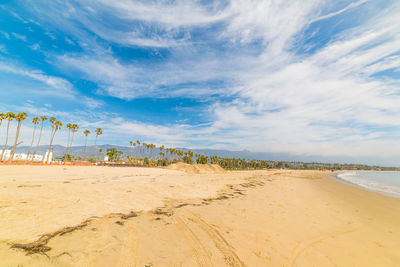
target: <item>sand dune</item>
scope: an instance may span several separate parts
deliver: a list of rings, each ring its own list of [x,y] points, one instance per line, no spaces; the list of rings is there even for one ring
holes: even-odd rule
[[[221,173],[225,173],[226,171],[218,165],[216,164],[188,164],[180,162],[178,163],[172,164],[166,167],[166,169],[173,170],[182,171],[188,174],[204,174]]]
[[[249,171],[197,174],[189,174],[176,165],[173,169],[82,167],[17,167],[0,167],[0,266],[123,266],[144,266],[151,263],[155,266],[398,266],[400,262],[400,200],[391,198],[337,182],[324,173],[308,171]]]

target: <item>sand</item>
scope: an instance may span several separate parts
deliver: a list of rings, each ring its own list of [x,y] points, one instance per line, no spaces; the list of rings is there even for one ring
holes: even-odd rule
[[[400,266],[400,200],[344,184],[329,177],[328,173],[313,171],[241,171],[227,172],[207,169],[194,173],[185,166],[176,166],[171,169],[143,168],[36,166],[0,166],[0,266],[142,266],[146,264],[154,266]],[[31,254],[19,248],[10,248],[16,244],[32,248],[36,253]]]
[[[188,164],[180,162],[178,163],[172,164],[164,168],[171,170],[175,170],[182,171],[188,174],[205,174],[220,173],[224,173],[226,172],[223,168],[216,164]]]

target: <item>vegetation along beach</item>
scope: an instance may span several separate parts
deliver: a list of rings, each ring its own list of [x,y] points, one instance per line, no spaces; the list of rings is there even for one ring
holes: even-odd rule
[[[0,267],[261,267],[400,266],[400,0],[354,0],[340,1],[318,0],[69,0],[0,0]]]

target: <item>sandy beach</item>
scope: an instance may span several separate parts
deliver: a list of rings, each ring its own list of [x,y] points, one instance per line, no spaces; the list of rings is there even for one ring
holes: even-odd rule
[[[177,167],[171,169],[149,168],[47,166],[0,166],[0,266],[146,266],[244,266],[400,266],[400,200],[339,182],[332,178],[329,172],[279,170],[257,171],[222,171],[216,168],[194,170]]]

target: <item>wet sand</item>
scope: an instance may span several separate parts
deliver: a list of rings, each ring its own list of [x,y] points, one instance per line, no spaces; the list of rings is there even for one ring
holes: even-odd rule
[[[144,266],[151,263],[155,266],[400,266],[400,200],[341,183],[329,177],[328,173],[313,171],[242,171],[194,174],[181,171],[153,168],[66,167],[60,166],[0,166],[0,266]]]

